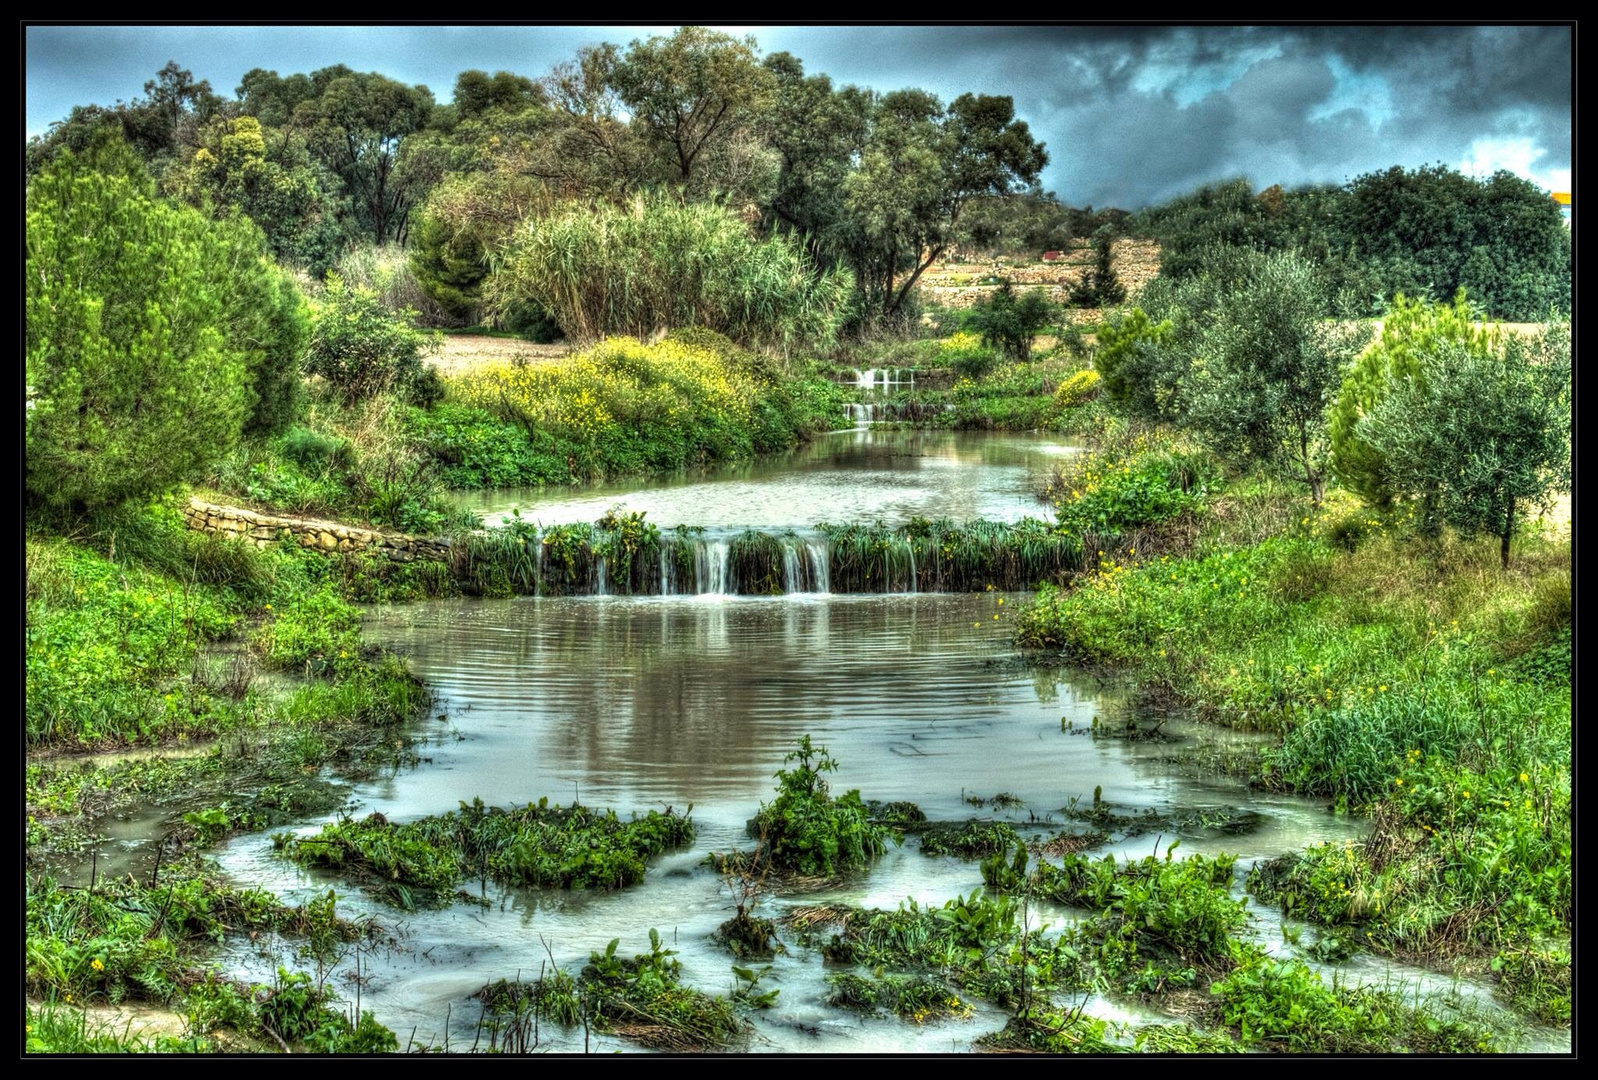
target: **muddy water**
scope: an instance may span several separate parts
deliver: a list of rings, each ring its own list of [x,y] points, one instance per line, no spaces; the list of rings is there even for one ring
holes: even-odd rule
[[[493,978],[536,977],[548,949],[570,971],[616,936],[623,951],[645,951],[652,926],[680,953],[686,981],[713,992],[732,988],[731,957],[709,939],[732,909],[725,886],[703,861],[706,852],[749,843],[743,832],[794,738],[807,732],[839,758],[835,789],[859,788],[867,798],[914,798],[934,819],[979,815],[963,796],[1015,793],[1027,808],[999,815],[1018,822],[1053,816],[1074,797],[1158,808],[1247,807],[1261,814],[1260,827],[1242,836],[1185,836],[1182,850],[1239,852],[1240,866],[1319,840],[1357,837],[1363,826],[1309,801],[1253,795],[1240,783],[1190,769],[1216,739],[1237,739],[1203,727],[1175,728],[1164,741],[1126,741],[1062,732],[1090,728],[1094,715],[1121,715],[1121,701],[1062,671],[1031,671],[1010,663],[1008,612],[1020,597],[990,595],[781,599],[612,598],[446,601],[374,611],[367,634],[403,652],[441,696],[425,764],[359,788],[360,805],[400,821],[447,810],[476,795],[496,805],[548,797],[629,811],[692,805],[700,836],[692,849],[658,859],[642,885],[610,895],[488,888],[489,908],[461,904],[440,912],[399,913],[340,885],[349,905],[401,930],[399,948],[362,958],[364,1004],[405,1038],[466,1049],[473,1042],[479,1011],[469,995]],[[974,1019],[921,1025],[842,1012],[825,1006],[827,966],[819,956],[797,949],[777,960],[767,982],[782,991],[776,1009],[757,1014],[753,1049],[816,1052],[961,1049],[1004,1018],[982,1006]],[[767,899],[766,913],[820,900],[891,907],[907,897],[934,904],[981,885],[976,863],[922,856],[911,838],[860,879],[824,893]],[[265,836],[245,836],[225,848],[222,864],[235,876],[298,897],[338,882],[278,859]],[[1108,1018],[1146,1023],[1163,1019],[1154,1011],[1100,999],[1089,1009]],[[271,960],[239,952],[230,958],[241,974],[270,978]],[[1171,838],[1150,835],[1111,848],[1136,857],[1163,848]],[[581,1050],[582,1033],[545,1028],[545,1046]],[[1358,975],[1379,980],[1419,974],[1367,962]],[[1262,910],[1255,933],[1280,942],[1280,928]],[[1040,916],[1058,927],[1072,913],[1054,910]],[[629,1048],[595,1037],[593,1049]]]
[[[897,526],[916,516],[1014,521],[1024,516],[1043,516],[1045,509],[1036,498],[1052,468],[1081,447],[1061,437],[890,429],[861,425],[819,437],[799,451],[647,483],[623,481],[571,491],[560,489],[499,489],[462,496],[461,503],[482,514],[486,525],[498,524],[516,507],[525,518],[547,525],[595,521],[613,506],[647,512],[649,521],[665,529],[679,525],[767,529],[812,526],[819,522],[883,522]]]
[[[1240,835],[1184,834],[1181,852],[1237,853],[1239,878],[1252,863],[1326,839],[1357,839],[1366,826],[1309,800],[1262,795],[1201,767],[1207,757],[1248,739],[1204,726],[1166,725],[1163,739],[1130,741],[1091,735],[1094,717],[1125,716],[1124,700],[1076,673],[1021,666],[1010,644],[1011,614],[1025,595],[603,597],[441,601],[372,610],[365,634],[401,652],[438,695],[420,765],[358,787],[358,808],[402,821],[450,810],[475,796],[499,806],[547,798],[631,812],[691,806],[700,837],[691,848],[656,859],[642,885],[608,894],[486,888],[487,903],[407,914],[373,901],[326,873],[306,871],[275,855],[265,835],[235,837],[219,855],[231,876],[300,899],[336,886],[347,914],[368,912],[397,934],[396,947],[361,957],[361,1002],[406,1041],[470,1049],[480,1014],[470,994],[496,978],[536,978],[550,958],[572,973],[614,937],[624,955],[645,951],[652,926],[679,952],[685,981],[713,993],[733,988],[732,959],[710,936],[733,911],[727,888],[705,863],[706,853],[750,844],[744,831],[796,738],[808,733],[841,762],[830,783],[872,799],[913,799],[933,818],[995,817],[1062,824],[1059,809],[1100,789],[1104,799],[1131,809],[1243,808],[1257,813],[1257,827]],[[1040,511],[1032,493],[1051,467],[1075,449],[1046,439],[860,429],[831,436],[790,457],[693,479],[557,494],[490,493],[476,502],[491,517],[516,505],[543,524],[592,520],[617,503],[647,512],[658,525],[789,528],[826,520],[905,520],[915,515],[1014,519]],[[760,985],[781,990],[776,1008],[753,1015],[755,1052],[956,1051],[1005,1022],[999,1010],[979,1004],[975,1018],[918,1025],[835,1010],[826,1006],[828,966],[819,955],[793,946]],[[914,838],[880,858],[867,874],[821,893],[764,898],[762,915],[821,901],[892,908],[905,898],[936,904],[981,886],[977,863],[922,856]],[[1485,1000],[1486,988],[1362,956],[1342,968],[1343,977]],[[234,950],[226,959],[238,975],[270,981],[277,959],[264,951]],[[1146,1023],[1172,1019],[1123,1001],[1092,1000],[1088,1011],[1112,1020]],[[1285,952],[1277,913],[1256,907],[1251,935]],[[1172,836],[1142,835],[1107,849],[1134,857],[1165,850]],[[1007,814],[975,809],[964,798],[1004,791],[1025,801]],[[542,1026],[542,1048],[583,1050],[583,1032]],[[1568,1050],[1569,1033],[1539,1032],[1524,1045]],[[591,1050],[636,1049],[632,1044],[593,1036]],[[1079,912],[1033,912],[1056,928]],[[353,1000],[347,959],[333,983]]]

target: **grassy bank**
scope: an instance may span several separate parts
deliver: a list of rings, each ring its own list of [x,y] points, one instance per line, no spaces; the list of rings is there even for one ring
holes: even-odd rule
[[[1315,794],[1372,816],[1375,831],[1365,843],[1313,848],[1257,870],[1250,883],[1258,897],[1325,926],[1333,949],[1362,949],[1496,974],[1505,997],[1526,1013],[1553,1022],[1569,1020],[1571,892],[1571,545],[1532,534],[1519,539],[1512,570],[1500,570],[1496,541],[1416,537],[1403,510],[1382,515],[1345,501],[1323,510],[1254,506],[1255,536],[1237,527],[1239,502],[1264,504],[1280,498],[1240,485],[1221,521],[1206,527],[1191,554],[1110,561],[1068,590],[1047,588],[1018,617],[1017,640],[1089,664],[1125,669],[1153,696],[1221,724],[1279,732],[1283,741],[1258,762],[1255,780],[1266,787]]]

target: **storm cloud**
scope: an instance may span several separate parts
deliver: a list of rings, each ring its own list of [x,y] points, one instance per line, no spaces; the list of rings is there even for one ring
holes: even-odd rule
[[[948,99],[964,91],[1009,95],[1051,155],[1043,184],[1071,204],[1139,208],[1218,179],[1242,175],[1257,185],[1337,182],[1386,166],[1442,163],[1480,173],[1507,167],[1549,188],[1570,189],[1573,45],[1568,27],[949,27],[760,27],[725,28],[755,36],[763,52],[788,51],[803,59],[807,71],[883,91],[917,85]],[[584,43],[629,41],[670,27],[218,27],[30,27],[26,33],[27,128],[36,134],[77,104],[132,98],[161,65],[173,58],[227,94],[250,67],[302,72],[337,62],[429,86],[444,100],[458,71],[474,68],[541,75]]]

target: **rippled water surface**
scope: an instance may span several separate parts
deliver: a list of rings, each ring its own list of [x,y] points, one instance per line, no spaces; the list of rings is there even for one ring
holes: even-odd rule
[[[865,425],[824,435],[795,452],[660,481],[625,481],[579,489],[499,489],[462,496],[462,503],[482,513],[486,524],[497,524],[516,507],[527,518],[545,525],[595,521],[614,505],[647,513],[649,521],[664,528],[680,525],[765,528],[809,527],[821,521],[903,523],[915,516],[1014,521],[1024,516],[1043,516],[1046,509],[1036,498],[1052,468],[1080,447],[1059,437],[884,429]]]
[[[573,800],[627,813],[690,806],[700,835],[693,847],[655,860],[641,885],[606,894],[487,888],[487,903],[405,914],[275,855],[268,836],[237,836],[220,854],[226,871],[297,899],[336,885],[351,912],[369,912],[396,934],[396,946],[361,958],[362,1004],[407,1040],[469,1049],[477,1035],[476,990],[494,979],[535,978],[550,958],[571,972],[614,937],[624,955],[645,951],[652,926],[679,952],[685,981],[714,993],[732,989],[731,957],[710,935],[733,911],[727,887],[705,863],[706,853],[750,844],[744,831],[796,738],[809,733],[842,763],[830,783],[872,799],[914,799],[935,820],[987,815],[1061,824],[1060,809],[1101,789],[1102,798],[1130,809],[1248,808],[1259,826],[1239,835],[1184,835],[1181,851],[1238,853],[1238,869],[1321,840],[1357,838],[1366,825],[1311,800],[1265,795],[1202,767],[1208,753],[1249,738],[1198,725],[1167,724],[1161,739],[1120,740],[1090,734],[1094,718],[1128,715],[1119,695],[1074,672],[1021,665],[1009,641],[1020,594],[605,597],[438,601],[370,610],[366,636],[401,652],[438,695],[417,765],[358,786],[355,809],[402,821],[450,810],[476,796],[491,804]],[[618,502],[665,526],[790,528],[828,521],[924,516],[1014,518],[1040,511],[1032,492],[1072,447],[1044,439],[862,430],[833,434],[790,457],[692,479],[526,497],[500,492],[478,498],[490,516],[518,504],[543,524],[592,520]],[[972,1019],[919,1025],[826,1007],[828,963],[796,946],[760,985],[781,990],[776,1008],[754,1015],[753,1051],[949,1051],[1003,1025],[1004,1015],[982,1004]],[[914,838],[877,861],[868,873],[820,894],[765,898],[762,914],[820,900],[891,907],[908,897],[936,904],[981,885],[977,863],[922,856]],[[1485,999],[1487,988],[1363,956],[1345,966],[1345,977]],[[1148,1022],[1172,1019],[1122,1001],[1093,1000],[1088,1009],[1109,1019]],[[1274,950],[1285,950],[1278,913],[1255,907],[1250,933]],[[238,948],[229,957],[238,974],[270,980],[275,959]],[[1110,849],[1133,857],[1164,850],[1171,836],[1140,836]],[[1025,806],[996,816],[964,801],[1005,791]],[[583,1033],[542,1026],[542,1047],[581,1050]],[[1568,1049],[1569,1033],[1539,1032],[1527,1045]],[[591,1049],[637,1049],[595,1036]],[[1033,912],[1058,927],[1071,911]]]

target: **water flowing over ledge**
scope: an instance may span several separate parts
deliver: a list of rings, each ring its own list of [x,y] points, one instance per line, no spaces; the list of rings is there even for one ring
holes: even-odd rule
[[[482,595],[595,596],[787,595],[794,594],[956,592],[1021,589],[1066,578],[1084,567],[1084,554],[1098,538],[1067,537],[1036,518],[1013,523],[916,520],[897,529],[881,525],[818,525],[813,529],[772,531],[690,528],[660,530],[638,515],[611,514],[597,523],[541,527],[517,522],[468,537],[454,552],[456,576],[465,591]]]

